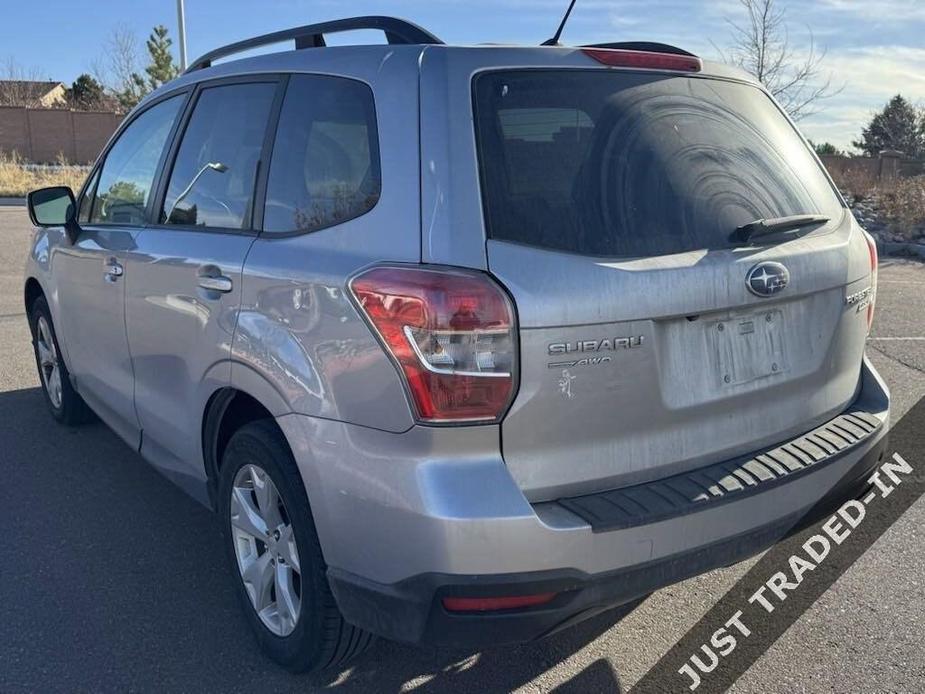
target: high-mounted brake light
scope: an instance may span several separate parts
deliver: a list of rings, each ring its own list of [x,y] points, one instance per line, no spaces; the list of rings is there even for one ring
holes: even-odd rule
[[[645,51],[616,49],[583,48],[582,52],[602,64],[609,66],[689,72],[700,72],[702,68],[702,60],[695,56]]]
[[[515,317],[509,299],[496,283],[482,273],[451,269],[395,266],[374,268],[354,278],[349,284],[353,296],[400,368],[419,420],[436,423],[496,421],[505,413],[513,394],[515,370]]]
[[[870,288],[871,294],[867,309],[867,323],[868,335],[871,329],[874,317],[877,285],[878,269],[878,253],[875,239],[869,233],[864,232],[865,239],[867,243],[869,252],[871,280],[870,281]]]

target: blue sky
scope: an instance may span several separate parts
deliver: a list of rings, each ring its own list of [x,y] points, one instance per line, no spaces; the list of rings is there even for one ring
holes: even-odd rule
[[[809,137],[847,147],[871,114],[897,92],[925,105],[925,0],[777,0],[787,13],[793,47],[806,47],[809,29],[828,53],[823,65],[844,91],[825,103],[824,111],[800,124]],[[339,17],[366,14],[390,14],[413,19],[449,42],[539,42],[552,34],[568,0],[266,0],[186,0],[188,51],[191,58],[216,46],[267,31]],[[138,35],[140,47],[153,24],[164,23],[176,37],[176,0],[42,0],[30,2],[7,0],[0,26],[0,65],[11,61],[40,76],[69,82],[101,60],[105,43],[115,26],[122,25]],[[738,0],[579,0],[562,41],[573,44],[617,40],[651,40],[672,43],[711,59],[717,56],[713,43],[723,48],[729,37],[728,20],[742,16]]]

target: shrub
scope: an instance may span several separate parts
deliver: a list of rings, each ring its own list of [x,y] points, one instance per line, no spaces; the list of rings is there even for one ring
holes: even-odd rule
[[[897,179],[878,187],[877,206],[893,230],[898,231],[903,237],[911,240],[921,234],[925,223],[925,176]]]
[[[842,170],[832,172],[836,183],[852,207],[862,206],[876,214],[892,234],[904,240],[914,240],[925,234],[925,176],[919,176],[881,181],[862,167],[856,168],[847,167]]]

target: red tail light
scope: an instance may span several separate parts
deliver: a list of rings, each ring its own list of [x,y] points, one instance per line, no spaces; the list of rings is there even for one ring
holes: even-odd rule
[[[462,597],[446,597],[441,600],[445,610],[457,612],[476,612],[526,608],[542,605],[550,602],[556,597],[557,593],[543,593],[545,594],[499,597],[476,598]]]
[[[867,321],[868,333],[870,332],[874,317],[878,270],[878,253],[875,239],[868,233],[864,231],[865,240],[867,241],[870,260],[871,284],[871,295],[867,309]]]
[[[431,422],[496,421],[505,413],[513,394],[515,366],[515,320],[512,307],[505,293],[486,275],[470,271],[411,267],[377,267],[351,280],[350,288],[358,304],[401,369],[419,420]]]
[[[610,66],[690,72],[698,72],[702,70],[702,60],[696,56],[633,50],[614,49],[584,48],[582,52],[600,63]]]

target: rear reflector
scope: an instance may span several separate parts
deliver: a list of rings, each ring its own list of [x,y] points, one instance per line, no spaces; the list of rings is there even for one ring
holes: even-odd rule
[[[556,597],[557,593],[545,593],[533,595],[498,597],[446,597],[441,600],[445,609],[455,612],[476,612],[518,609],[542,605],[550,602]]]
[[[607,66],[690,72],[700,72],[702,68],[702,62],[700,58],[693,56],[645,51],[586,48],[581,51],[598,62]]]

